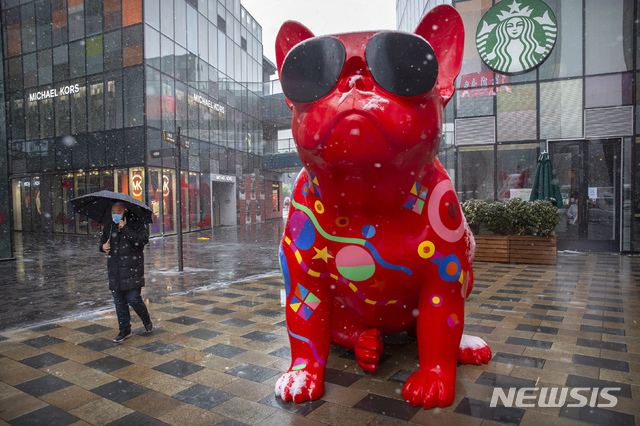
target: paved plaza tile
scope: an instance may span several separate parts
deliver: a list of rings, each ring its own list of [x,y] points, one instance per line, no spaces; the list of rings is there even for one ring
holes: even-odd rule
[[[403,383],[417,368],[417,343],[406,333],[386,335],[380,370],[375,375],[361,371],[352,351],[332,346],[327,366],[325,395],[319,400],[298,404],[283,401],[273,395],[274,384],[292,360],[279,292],[283,285],[280,276],[269,274],[251,277],[217,289],[195,289],[186,293],[150,298],[149,307],[156,330],[146,334],[139,323],[134,324],[135,334],[120,345],[110,341],[117,333],[114,310],[101,311],[96,315],[54,321],[0,333],[0,424],[65,424],[155,425],[188,423],[233,425],[246,424],[361,424],[384,425],[408,424],[497,425],[640,425],[640,257],[611,255],[560,253],[558,265],[530,265],[475,262],[475,287],[466,304],[465,333],[484,338],[492,349],[492,361],[483,366],[459,365],[455,401],[450,407],[428,410],[411,406],[401,399]],[[575,407],[571,397],[559,407],[520,407],[490,406],[494,390],[526,389],[526,395],[534,400],[544,388],[616,388],[609,393],[617,399],[615,407]],[[606,403],[601,394],[593,402]]]

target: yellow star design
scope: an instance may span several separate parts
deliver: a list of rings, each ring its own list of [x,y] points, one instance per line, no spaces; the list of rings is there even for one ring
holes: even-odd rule
[[[334,258],[327,252],[328,247],[326,247],[320,250],[315,247],[313,247],[316,252],[316,255],[311,259],[316,259],[320,258],[324,260],[327,264],[328,262],[328,258]]]

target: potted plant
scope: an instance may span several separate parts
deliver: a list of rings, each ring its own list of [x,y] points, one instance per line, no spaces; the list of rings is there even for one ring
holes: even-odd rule
[[[554,264],[557,262],[556,237],[552,235],[560,219],[558,213],[557,208],[548,201],[541,200],[530,202],[515,198],[502,203],[497,201],[489,203],[479,200],[469,200],[462,203],[462,209],[466,218],[468,213],[471,220],[470,225],[476,241],[476,260],[485,261],[524,263]]]

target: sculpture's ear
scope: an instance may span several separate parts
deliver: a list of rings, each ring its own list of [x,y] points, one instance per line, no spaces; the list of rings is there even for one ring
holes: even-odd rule
[[[281,27],[277,35],[275,48],[278,73],[280,74],[283,62],[289,50],[299,43],[307,39],[314,37],[314,34],[307,28],[303,25],[295,21],[286,21]]]
[[[428,41],[435,51],[438,62],[439,72],[437,84],[445,106],[455,92],[454,82],[460,71],[463,57],[464,41],[464,28],[462,20],[458,12],[452,7],[448,5],[440,5],[430,10],[425,16],[415,30],[415,34],[420,35]]]
[[[281,71],[284,60],[287,54],[294,46],[303,41],[314,37],[314,34],[307,28],[303,25],[295,21],[286,21],[281,27],[277,35],[275,50],[278,73],[278,77],[281,78]],[[294,106],[285,95],[286,102],[290,109]]]

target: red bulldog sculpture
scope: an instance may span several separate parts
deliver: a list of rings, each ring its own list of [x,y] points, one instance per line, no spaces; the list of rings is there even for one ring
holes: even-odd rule
[[[276,39],[276,55],[282,87],[293,113],[292,131],[303,166],[294,186],[288,219],[279,252],[286,293],[286,317],[293,361],[288,371],[278,380],[275,391],[283,400],[299,402],[320,398],[324,391],[324,374],[331,343],[354,350],[358,365],[365,371],[376,372],[383,349],[382,337],[385,333],[409,331],[416,334],[419,353],[419,369],[410,376],[403,388],[403,398],[414,406],[443,407],[453,403],[457,363],[487,364],[492,352],[482,339],[463,335],[464,303],[473,285],[472,265],[475,243],[462,212],[452,182],[436,156],[441,136],[443,109],[454,93],[454,81],[460,70],[463,52],[464,30],[460,16],[450,5],[433,8],[423,19],[414,33],[388,31],[351,33],[317,37],[298,22],[284,22]]]

